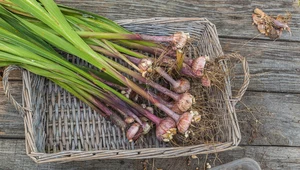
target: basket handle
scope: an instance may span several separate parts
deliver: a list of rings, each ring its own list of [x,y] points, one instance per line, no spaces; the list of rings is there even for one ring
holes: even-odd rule
[[[241,56],[242,55],[235,53],[231,53],[233,54],[226,55],[225,59],[226,58],[231,59],[237,59],[241,61],[243,69],[244,74],[244,78],[243,83],[237,94],[234,96],[233,96],[231,100],[236,104],[239,100],[240,101],[247,89],[250,81],[250,75],[249,70],[248,63],[245,57]]]
[[[8,99],[15,107],[19,113],[20,113],[23,117],[26,109],[22,106],[22,105],[18,103],[12,95],[10,90],[11,88],[8,78],[9,78],[9,74],[14,70],[20,70],[20,68],[16,66],[10,66],[6,68],[3,73],[3,86],[4,92]]]

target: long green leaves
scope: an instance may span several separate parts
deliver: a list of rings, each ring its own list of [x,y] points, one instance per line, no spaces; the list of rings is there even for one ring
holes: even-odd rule
[[[58,47],[64,47],[67,52],[73,51],[76,47],[78,52],[77,56],[93,64],[100,69],[105,71],[113,77],[118,79],[116,71],[101,58],[104,56],[100,56],[89,47],[78,35],[72,28],[67,21],[55,3],[51,0],[41,0],[43,7],[35,0],[12,0],[12,2],[16,3],[23,9],[37,18],[46,24],[66,39],[63,43],[62,41],[57,41],[57,36],[49,34],[49,32],[44,31],[44,37],[52,44]],[[43,31],[32,24],[22,19],[18,18],[21,22],[25,24],[33,31],[41,36],[39,32]],[[70,42],[74,46],[72,47],[70,46]]]
[[[49,42],[57,47],[64,48],[66,52],[71,52],[75,55],[91,63],[114,78],[118,80],[124,84],[138,91],[143,93],[143,96],[149,96],[145,92],[132,82],[126,78],[118,72],[112,67],[103,60],[104,56],[101,56],[91,49],[79,36],[72,28],[68,23],[63,15],[55,3],[51,0],[41,0],[43,7],[35,0],[10,0],[19,5],[23,9],[37,18],[46,24],[51,28],[61,35],[65,40],[45,30],[41,29],[34,25],[18,17],[15,17],[24,24],[41,37],[45,38]],[[104,84],[99,83],[100,86],[107,90],[111,91],[118,96],[124,100],[128,100],[128,99],[108,86]],[[72,43],[73,47],[69,44]]]
[[[90,89],[99,90],[97,94],[100,96],[107,94],[114,94],[134,108],[142,112],[146,112],[140,106],[123,95],[111,87],[96,79],[85,71],[71,64],[56,53],[51,46],[43,44],[48,43],[57,48],[80,58],[95,66],[113,79],[118,81],[150,101],[160,109],[167,113],[173,114],[173,112],[167,107],[158,102],[158,100],[147,93],[139,86],[132,81],[121,74],[118,70],[127,73],[137,74],[129,69],[121,67],[113,61],[97,53],[89,46],[85,40],[80,37],[76,31],[81,30],[86,31],[84,27],[90,27],[91,30],[109,30],[117,32],[128,33],[108,20],[101,18],[97,20],[87,17],[78,15],[78,12],[71,9],[64,8],[67,13],[72,14],[66,18],[60,9],[53,0],[9,0],[14,4],[14,8],[21,8],[20,15],[16,15],[7,11],[3,8],[0,9],[0,14],[4,21],[13,27],[22,34],[13,41],[14,44],[10,44],[6,41],[7,44],[0,48],[4,52],[18,56],[23,55],[13,50],[29,50],[23,52],[27,59],[26,61],[21,60],[12,61],[24,63],[33,67],[27,69],[37,70],[34,67],[41,68],[44,66],[42,62],[53,64],[48,70],[55,74],[60,82],[62,77],[67,76],[66,81],[72,82],[79,85],[92,95]],[[90,42],[95,43],[112,52],[118,55],[125,61],[129,63],[127,58],[123,56],[120,52],[129,53],[126,49],[105,40],[100,40],[88,39]],[[14,35],[7,33],[5,29],[2,31],[7,38],[13,39]],[[96,24],[102,23],[103,28],[97,27]],[[10,45],[20,45],[20,48],[14,48]],[[74,73],[78,73],[79,79],[77,80]],[[48,75],[51,79],[56,80],[55,77]],[[28,14],[32,15],[33,19],[28,17]],[[79,24],[86,22],[83,27]],[[33,63],[29,62],[32,58]],[[57,64],[55,67],[53,62]],[[141,44],[146,43],[141,41]],[[30,56],[31,52],[34,55]],[[126,42],[130,44],[132,42]],[[138,56],[141,58],[144,56]],[[40,21],[41,23],[36,23]]]

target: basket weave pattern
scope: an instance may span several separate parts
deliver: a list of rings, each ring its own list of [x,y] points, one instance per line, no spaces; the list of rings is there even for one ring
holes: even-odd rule
[[[26,143],[26,152],[33,160],[39,163],[54,162],[81,161],[95,159],[124,159],[166,158],[218,152],[234,148],[240,143],[241,136],[237,121],[235,110],[235,105],[242,97],[249,83],[248,70],[247,62],[242,58],[238,58],[242,61],[245,74],[243,87],[239,92],[236,97],[232,96],[229,77],[226,81],[226,87],[222,96],[223,104],[227,111],[224,115],[224,123],[227,127],[226,136],[222,141],[216,144],[205,144],[182,147],[173,147],[163,142],[157,141],[153,130],[140,141],[135,143],[131,143],[127,140],[124,132],[110,122],[106,120],[86,105],[55,84],[42,77],[33,74],[25,70],[22,70],[23,82],[22,105],[15,101],[11,95],[9,89],[8,76],[11,71],[19,68],[12,66],[6,69],[4,73],[3,80],[5,92],[9,99],[15,106],[24,118]],[[116,21],[132,32],[156,35],[170,35],[178,31],[189,32],[191,36],[197,44],[194,44],[198,49],[201,55],[206,55],[213,58],[223,55],[216,30],[215,26],[206,19],[198,18],[152,18],[148,19],[124,20]],[[81,64],[87,64],[79,58],[68,56],[73,63]],[[226,64],[226,60],[221,63],[225,70]]]

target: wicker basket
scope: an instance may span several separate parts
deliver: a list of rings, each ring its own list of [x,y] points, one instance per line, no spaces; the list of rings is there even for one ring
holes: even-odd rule
[[[248,85],[249,81],[249,73],[247,63],[244,58],[238,57],[242,61],[245,74],[244,78],[244,82],[241,89],[236,96],[232,96],[230,79],[226,77],[226,87],[222,95],[223,103],[227,111],[223,113],[226,118],[223,123],[227,125],[226,137],[220,142],[216,144],[205,144],[183,147],[172,147],[166,143],[157,141],[154,132],[147,134],[142,142],[131,143],[127,141],[125,134],[117,127],[104,119],[90,108],[67,92],[51,82],[42,77],[33,74],[25,70],[21,69],[23,77],[23,82],[22,105],[15,101],[10,92],[10,88],[8,80],[8,76],[11,71],[20,68],[12,66],[6,69],[3,78],[5,92],[9,99],[23,116],[25,125],[26,152],[36,163],[79,161],[97,159],[135,159],[158,158],[166,158],[218,152],[232,149],[238,145],[241,139],[241,136],[235,111],[235,104],[240,100]],[[133,32],[148,34],[155,34],[159,33],[163,35],[171,34],[177,31],[182,31],[189,32],[194,39],[198,42],[197,46],[201,54],[215,58],[223,54],[218,38],[215,26],[207,20],[202,18],[152,18],[148,19],[122,20],[117,22]],[[73,62],[79,64],[84,64],[83,60],[76,58],[72,58]],[[226,64],[225,59],[221,63],[225,70]]]

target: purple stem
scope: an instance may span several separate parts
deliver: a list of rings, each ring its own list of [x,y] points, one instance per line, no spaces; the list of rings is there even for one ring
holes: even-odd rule
[[[107,85],[115,88],[120,90],[124,90],[124,91],[128,89],[127,87],[124,87],[114,83],[112,83],[103,79],[91,72],[89,72],[92,76],[102,82]]]
[[[112,62],[111,65],[118,70],[123,72],[144,83],[147,84],[161,92],[169,96],[175,100],[176,102],[176,108],[180,109],[182,112],[186,111],[191,107],[192,103],[192,97],[193,96],[188,93],[180,94],[180,95],[156,83],[151,80],[147,80],[139,74],[133,71],[128,69],[122,65],[114,62]],[[139,92],[144,94],[143,95],[139,94],[142,96],[146,99],[152,102],[154,105],[162,110],[171,117],[175,120],[179,119],[178,118],[178,115],[173,111],[172,110],[161,103],[154,97],[150,95],[146,92],[144,90]]]
[[[135,108],[130,107],[129,106],[130,110],[134,110],[136,109],[139,113],[140,114],[144,116],[150,120],[157,125],[159,125],[162,120],[162,119],[156,116],[147,110],[143,108],[139,105],[137,104]],[[167,114],[171,117],[176,121],[178,121],[180,117],[180,116],[175,113],[171,111],[170,112],[166,112],[166,114]],[[165,106],[161,104],[157,101],[157,103],[155,103],[165,110],[169,110],[170,109]],[[118,101],[120,100],[120,99],[114,96],[113,98],[117,100],[114,100],[118,103],[122,103]],[[153,98],[154,97],[149,94],[150,95],[148,96]],[[112,94],[111,96],[113,96]]]
[[[180,71],[183,75],[194,78],[198,77],[193,73],[192,68],[187,64],[185,63],[184,62]],[[160,61],[163,63],[168,64],[176,62],[174,59],[170,58],[171,57],[164,56],[164,58]]]
[[[166,101],[157,95],[152,92],[148,91],[147,91],[149,94],[156,98],[157,98],[158,101],[170,108],[172,108],[174,104],[171,103]]]
[[[156,67],[155,70],[163,77],[168,81],[170,82],[173,87],[176,87],[180,85],[177,81],[176,81],[170,76],[160,67]]]
[[[178,100],[180,99],[180,95],[176,93],[175,93],[172,91],[156,83],[151,80],[147,80],[142,77],[144,79],[139,79],[137,76],[136,79],[137,79],[146,84],[147,84],[161,92],[167,95],[173,99],[177,101]]]
[[[94,32],[88,32],[80,31],[82,32],[77,32],[81,37],[85,38],[89,38],[106,39],[104,40],[108,39],[113,40],[113,39],[118,40],[141,40],[145,41],[162,42],[174,42],[178,36],[176,33],[176,35],[166,36],[156,36],[140,34],[126,34],[112,33]]]
[[[166,52],[164,51],[166,50],[164,50],[160,48],[154,47],[150,47],[142,45],[137,43],[131,42],[121,40],[117,42],[119,42],[119,43],[128,48],[134,49],[137,50],[141,50],[141,51],[156,55],[160,55]],[[173,52],[174,53],[169,52],[172,54],[177,54]],[[167,54],[169,54],[168,52]]]
[[[114,54],[105,49],[98,46],[96,46],[90,45],[90,47],[96,51],[101,53],[105,55],[106,56],[111,57],[118,58],[120,57],[115,54]],[[183,63],[183,65],[181,71],[182,74],[189,77],[196,77],[192,71],[188,64]],[[137,65],[140,63],[141,59],[134,57],[126,55],[125,55],[131,62]],[[174,61],[176,60],[169,58],[171,57],[165,56],[164,57],[162,60],[163,63],[168,64],[176,62]],[[186,59],[186,57],[185,56],[185,60],[194,61],[191,59]]]
[[[115,62],[108,58],[106,58],[107,61],[111,60],[110,61],[109,63],[116,69],[123,72],[128,74],[140,81],[146,84],[148,84],[155,88],[159,91],[168,95],[175,100],[178,100],[180,97],[181,96],[157,84],[152,81],[148,81],[138,73],[131,70],[118,63]],[[140,95],[141,95],[152,102],[154,105],[162,110],[171,117],[175,120],[177,120],[179,119],[179,115],[178,115],[172,111],[172,110],[165,106],[160,103],[159,102],[159,101],[151,96],[148,95],[147,98],[144,91],[139,91]],[[149,116],[148,113],[151,115],[154,115],[149,112],[146,111],[146,110],[137,105],[137,110],[144,114],[145,117]],[[135,87],[136,86],[135,84],[131,84],[131,86]],[[127,82],[130,83],[130,82],[131,81]]]
[[[194,78],[198,78],[197,77],[193,72],[191,67],[184,63],[183,64],[183,65],[180,71],[183,75]]]
[[[179,99],[179,95],[169,90],[150,80],[151,81],[148,81],[143,77],[139,74],[129,69],[128,69],[120,64],[115,62],[111,62],[111,65],[117,69],[118,69],[128,74],[142,82],[150,85],[155,88],[161,92],[166,94],[175,100],[177,100]],[[96,50],[101,53],[105,51],[106,50],[100,47],[94,46],[93,49]],[[106,52],[105,53],[110,55],[112,57],[118,57],[112,53]]]
[[[140,110],[142,109],[144,111],[140,112],[134,112],[138,114],[134,114],[130,117],[133,117],[135,119],[136,116],[142,115],[149,119],[150,120],[157,125],[159,125],[162,120],[162,119],[149,112],[149,111],[145,109],[140,106],[136,107],[136,109]],[[114,98],[113,99],[115,103],[119,103],[123,105],[124,108],[128,107],[125,103],[122,103],[124,102],[115,96],[113,95],[110,96]],[[169,116],[173,118],[176,122],[179,121],[180,117],[179,115],[174,112],[172,113],[167,113]],[[129,109],[133,111],[137,111],[133,108],[129,107]],[[151,92],[148,94],[152,95],[157,96],[153,93]],[[141,125],[144,126],[143,122]],[[125,113],[131,113],[129,112],[131,111],[127,112]],[[170,104],[167,105],[170,106]],[[133,116],[136,115],[135,117]],[[137,118],[139,119],[138,116]],[[130,116],[129,114],[128,116]]]
[[[150,53],[156,55],[160,55],[164,54],[165,56],[163,57],[167,57],[169,56],[173,58],[174,59],[176,59],[176,52],[174,50],[170,50],[166,52],[165,50],[159,48],[151,47],[144,46],[136,43],[130,42],[128,42],[120,41],[120,43],[129,48],[135,49],[138,50],[142,50],[142,51]],[[189,66],[191,66],[193,62],[193,59],[186,56],[184,58],[184,63],[185,63]]]
[[[114,113],[107,107],[101,102],[95,98],[94,99],[95,105],[106,114],[108,115],[115,124],[123,129],[124,129],[128,126],[127,125],[122,118],[118,116],[118,115]]]
[[[105,96],[109,98],[112,100],[106,100],[105,102],[112,106],[116,107],[118,109],[124,113],[128,116],[131,117],[138,123],[144,127],[144,126],[142,122],[137,115],[133,113],[129,106],[120,99],[114,95],[112,94],[108,95]]]
[[[146,112],[141,112],[143,116],[144,116],[150,120],[158,126],[162,120],[162,119],[158,117],[146,110],[144,111]]]
[[[140,63],[141,59],[127,55],[125,55],[130,61],[137,65]]]
[[[284,29],[288,29],[289,33],[290,31],[290,30],[289,26],[285,23],[279,21],[273,18],[272,19],[271,17],[272,21],[276,27],[283,28]]]

